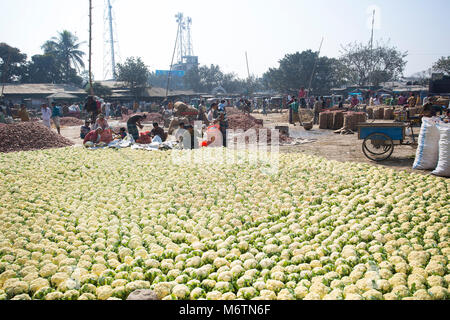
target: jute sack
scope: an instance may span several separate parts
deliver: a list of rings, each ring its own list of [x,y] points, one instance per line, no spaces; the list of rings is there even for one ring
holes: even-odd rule
[[[342,112],[334,112],[333,117],[333,130],[337,130],[342,128],[344,124],[344,113]]]
[[[329,113],[320,113],[319,118],[319,129],[327,129],[328,123],[328,117]]]

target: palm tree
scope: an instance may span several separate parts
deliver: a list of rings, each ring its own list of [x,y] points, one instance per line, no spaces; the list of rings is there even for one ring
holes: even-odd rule
[[[78,48],[85,42],[78,43],[78,37],[70,32],[66,30],[63,31],[58,33],[58,36],[53,38],[45,43],[42,48],[46,54],[52,55],[56,57],[60,62],[67,78],[71,72],[72,65],[80,73],[80,67],[84,69],[85,65],[82,58],[86,54]]]

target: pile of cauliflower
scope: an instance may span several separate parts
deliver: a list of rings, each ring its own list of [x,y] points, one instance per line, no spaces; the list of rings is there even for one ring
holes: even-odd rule
[[[448,179],[415,174],[362,164],[336,162],[301,154],[279,154],[279,170],[268,175],[258,164],[243,161],[236,163],[173,163],[173,152],[152,152],[129,150],[105,150],[93,152],[78,148],[1,154],[0,170],[0,300],[123,300],[136,289],[153,289],[159,299],[258,300],[384,300],[412,300],[449,299],[449,235],[450,183]]]

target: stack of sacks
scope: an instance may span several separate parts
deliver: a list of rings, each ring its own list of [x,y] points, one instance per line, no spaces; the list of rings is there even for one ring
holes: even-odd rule
[[[422,125],[419,137],[419,143],[413,168],[417,170],[434,170],[432,174],[445,177],[450,177],[450,125],[442,122],[435,118],[424,118],[422,120]]]

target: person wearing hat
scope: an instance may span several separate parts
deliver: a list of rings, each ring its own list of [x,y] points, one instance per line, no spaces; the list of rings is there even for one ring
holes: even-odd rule
[[[139,139],[139,133],[138,126],[141,130],[144,128],[141,122],[145,120],[146,120],[147,116],[145,114],[143,115],[136,115],[131,117],[127,122],[127,129],[130,135],[132,135],[135,141]]]
[[[107,130],[109,127],[109,125],[106,119],[104,114],[100,114],[94,126],[94,130],[95,130],[100,127],[104,130]]]

